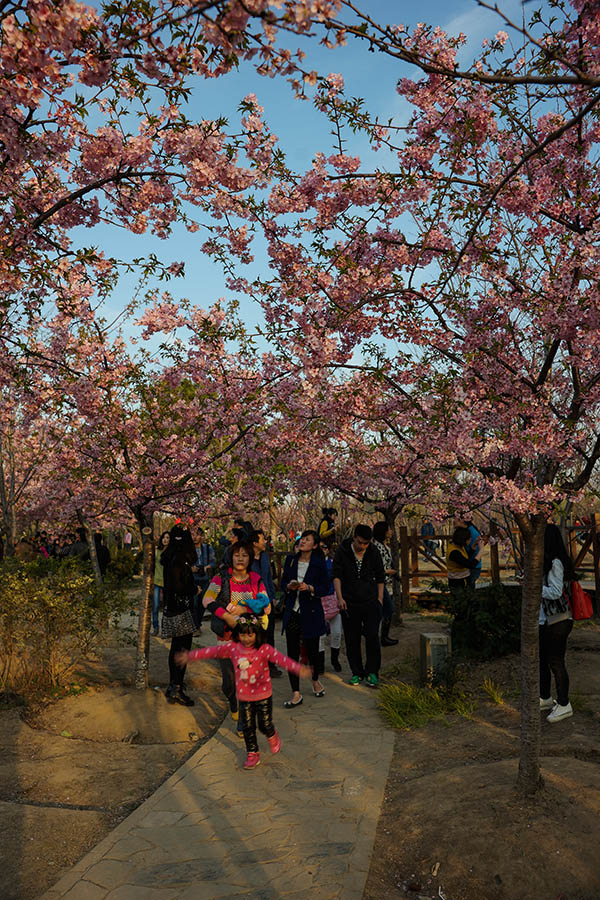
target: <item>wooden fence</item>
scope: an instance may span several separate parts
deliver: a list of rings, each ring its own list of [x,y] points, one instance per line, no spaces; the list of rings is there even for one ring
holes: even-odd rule
[[[422,536],[404,526],[399,527],[399,565],[402,609],[407,609],[411,592],[419,591],[421,579],[447,578],[445,559],[446,545],[452,534],[438,534]],[[571,525],[566,528],[568,549],[575,568],[584,580],[593,580],[596,596],[600,597],[600,514],[592,514],[589,525]],[[482,576],[490,578],[493,583],[501,583],[503,573],[510,572],[512,578],[522,572],[523,540],[519,530],[512,533],[512,544],[505,560],[501,559],[500,546],[496,539],[501,536],[495,524],[491,522],[490,541],[486,546],[490,556],[482,567]],[[438,546],[433,556],[427,553],[425,541],[437,542]],[[426,571],[421,562],[427,562],[430,568]],[[516,555],[512,547],[517,547]]]

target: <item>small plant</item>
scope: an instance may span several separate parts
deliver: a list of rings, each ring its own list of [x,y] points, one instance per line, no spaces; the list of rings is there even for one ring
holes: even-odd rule
[[[393,727],[405,730],[421,727],[431,720],[445,719],[448,714],[457,714],[467,718],[471,715],[475,705],[472,699],[460,691],[447,691],[442,688],[433,688],[421,687],[403,682],[398,682],[388,685],[382,685],[379,690],[378,707],[389,724]]]
[[[499,685],[491,678],[485,678],[482,685],[484,691],[490,701],[497,705],[504,705],[504,697],[503,692]]]

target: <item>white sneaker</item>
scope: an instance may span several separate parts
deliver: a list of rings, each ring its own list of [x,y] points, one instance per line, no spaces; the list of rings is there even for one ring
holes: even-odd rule
[[[551,713],[547,717],[547,722],[554,723],[573,715],[573,710],[569,701],[566,706],[562,706],[557,703]]]
[[[540,710],[551,709],[556,705],[556,701],[551,697],[544,699],[540,697]]]

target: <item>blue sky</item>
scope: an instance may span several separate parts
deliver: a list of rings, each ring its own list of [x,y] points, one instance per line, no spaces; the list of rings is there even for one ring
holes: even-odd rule
[[[191,120],[225,116],[233,126],[238,120],[237,106],[247,93],[254,93],[265,110],[265,117],[271,129],[278,137],[291,165],[301,171],[309,168],[316,149],[328,152],[331,146],[328,123],[308,103],[294,100],[290,88],[283,79],[269,79],[258,76],[250,66],[244,65],[239,71],[215,80],[198,82],[189,105],[188,115]],[[136,237],[123,229],[102,226],[91,231],[83,231],[73,236],[87,246],[94,242],[108,254],[130,259],[153,251],[165,262],[184,261],[186,269],[185,278],[170,281],[168,287],[176,298],[187,297],[196,305],[207,307],[221,296],[230,297],[220,267],[205,257],[199,250],[205,235],[201,232],[190,234],[182,227],[176,228],[172,237],[164,242],[148,234]],[[344,75],[347,94],[365,98],[368,109],[385,120],[392,116],[401,120],[407,112],[395,88],[398,78],[410,75],[411,69],[382,54],[368,53],[365,46],[353,41],[343,48],[325,50],[316,41],[290,40],[290,46],[301,46],[307,53],[306,67],[324,73],[339,72]],[[475,0],[423,0],[418,4],[401,3],[396,0],[362,0],[360,6],[376,20],[415,25],[418,21],[440,26],[450,34],[467,33],[469,46],[464,52],[465,61],[478,51],[484,38],[492,36],[504,26],[498,16],[477,6]],[[135,276],[123,276],[109,303],[110,311],[114,313],[130,300],[136,284]],[[253,266],[244,267],[244,274],[266,273],[267,266],[258,242]],[[260,312],[247,300],[239,297],[246,321],[251,326],[260,321]],[[522,14],[521,0],[507,0],[501,7],[514,21],[520,21]],[[349,143],[348,152],[360,155],[365,146],[358,137],[353,145]]]

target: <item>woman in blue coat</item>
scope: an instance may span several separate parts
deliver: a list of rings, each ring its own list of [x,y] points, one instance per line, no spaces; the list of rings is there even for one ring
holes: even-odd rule
[[[295,660],[299,660],[301,643],[304,643],[313,676],[313,692],[316,697],[323,697],[325,692],[319,678],[319,637],[327,632],[321,598],[327,594],[329,579],[325,559],[319,547],[319,540],[316,530],[305,530],[301,535],[298,552],[286,560],[281,582],[282,589],[285,593],[285,604],[282,631],[286,636],[288,656]],[[284,707],[289,709],[301,704],[303,699],[299,689],[299,678],[290,672],[289,677],[292,693],[292,698],[284,703]]]

